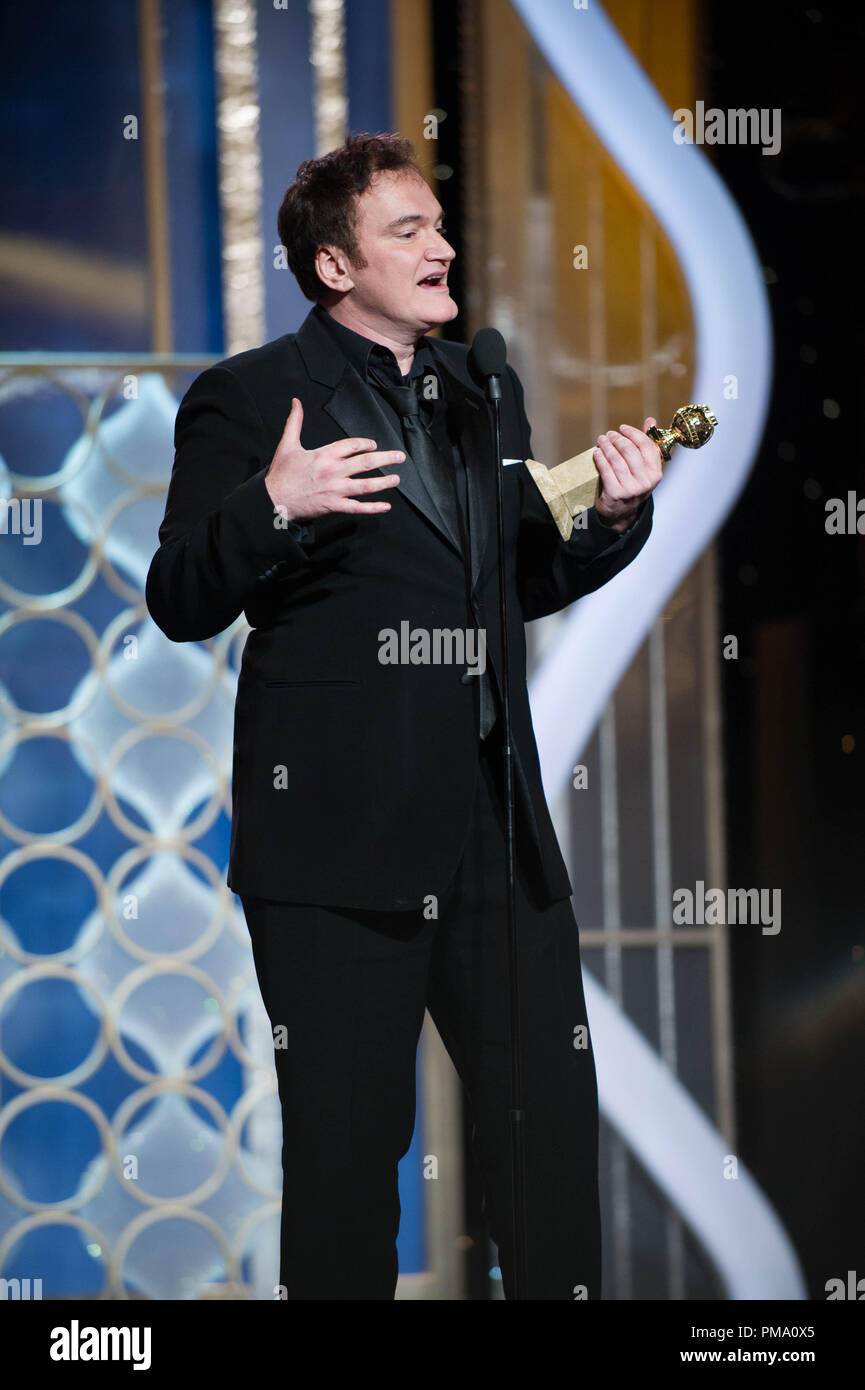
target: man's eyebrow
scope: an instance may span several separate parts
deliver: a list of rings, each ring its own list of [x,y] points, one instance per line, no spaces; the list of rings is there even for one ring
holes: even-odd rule
[[[388,231],[409,223],[425,222],[429,220],[424,215],[418,214],[406,214],[394,219],[385,226],[384,231]],[[434,220],[438,221],[443,220],[444,213],[441,209]]]

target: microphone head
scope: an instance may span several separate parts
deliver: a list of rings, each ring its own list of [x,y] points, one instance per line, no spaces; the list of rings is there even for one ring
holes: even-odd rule
[[[469,354],[469,370],[484,382],[492,375],[501,376],[505,370],[507,351],[505,340],[498,330],[491,327],[480,329],[475,336]]]

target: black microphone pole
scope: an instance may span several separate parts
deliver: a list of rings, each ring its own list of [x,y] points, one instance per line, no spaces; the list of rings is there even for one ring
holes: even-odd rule
[[[502,335],[494,328],[479,330],[472,342],[471,356],[478,371],[486,380],[487,392],[493,410],[498,548],[499,620],[500,625],[502,714],[504,735],[503,761],[506,856],[506,921],[509,965],[511,1041],[512,1107],[510,1114],[513,1183],[514,1281],[516,1299],[525,1299],[527,1234],[525,1187],[525,1138],[521,1073],[518,936],[515,906],[515,827],[513,762],[504,534],[502,440],[501,433],[501,376],[506,366],[506,346]]]

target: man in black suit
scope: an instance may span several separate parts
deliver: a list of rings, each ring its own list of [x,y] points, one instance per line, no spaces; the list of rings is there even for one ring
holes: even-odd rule
[[[468,1094],[490,1228],[498,1246],[506,1298],[513,1292],[510,1144],[510,1045],[505,904],[495,483],[491,415],[463,345],[426,336],[458,313],[446,283],[453,252],[443,233],[440,206],[414,163],[412,146],[398,137],[361,135],[301,168],[280,209],[279,230],[291,269],[314,306],[298,331],[206,370],[190,387],[176,416],[176,459],[145,596],[155,623],[174,641],[207,640],[245,613],[249,623],[236,700],[229,886],[242,898],[265,1007],[288,1041],[275,1054],[283,1119],[282,1285],[288,1299],[391,1299],[397,1282],[398,1166],[415,1126],[415,1048],[428,1007]],[[569,880],[545,802],[527,695],[524,622],[552,613],[610,580],[638,553],[649,534],[661,458],[647,434],[628,425],[599,439],[600,496],[565,543],[524,464],[532,448],[520,381],[509,366],[502,382],[503,484],[516,801],[517,897],[527,1176],[527,1297],[545,1299],[600,1298],[597,1093]]]

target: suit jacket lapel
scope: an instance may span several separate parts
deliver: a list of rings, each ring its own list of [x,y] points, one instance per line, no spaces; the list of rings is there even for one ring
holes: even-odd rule
[[[491,531],[496,505],[491,411],[482,391],[469,374],[466,357],[449,354],[435,338],[426,338],[441,377],[448,406],[460,412],[460,441],[467,474],[472,587],[476,586]],[[311,310],[296,334],[296,341],[310,376],[334,391],[323,409],[348,436],[367,436],[376,439],[380,448],[405,450],[404,442],[329,332]],[[400,475],[399,491],[435,528],[445,541],[458,551],[444,519],[409,455],[397,470]]]
[[[398,491],[431,523],[454,550],[459,551],[458,543],[452,536],[446,522],[424,480],[407,450],[402,437],[391,424],[375,397],[353,366],[347,363],[344,375],[334,394],[323,408],[349,436],[367,436],[376,439],[379,450],[401,450],[406,454],[405,461],[393,470],[401,476]],[[382,474],[384,469],[370,470]]]
[[[333,389],[333,394],[322,408],[347,435],[374,438],[380,450],[400,450],[406,453],[406,460],[394,470],[400,477],[399,491],[435,528],[449,545],[459,553],[459,548],[433,498],[406,449],[402,438],[378,403],[375,393],[369,389],[353,366],[349,363],[333,338],[311,311],[297,333],[297,342],[310,376]],[[381,475],[383,469],[370,470]]]
[[[490,537],[496,505],[491,411],[483,395],[469,376],[459,366],[446,363],[435,339],[429,339],[436,365],[442,376],[446,398],[454,409],[461,413],[460,441],[467,475],[472,586],[477,586],[482,560]]]

